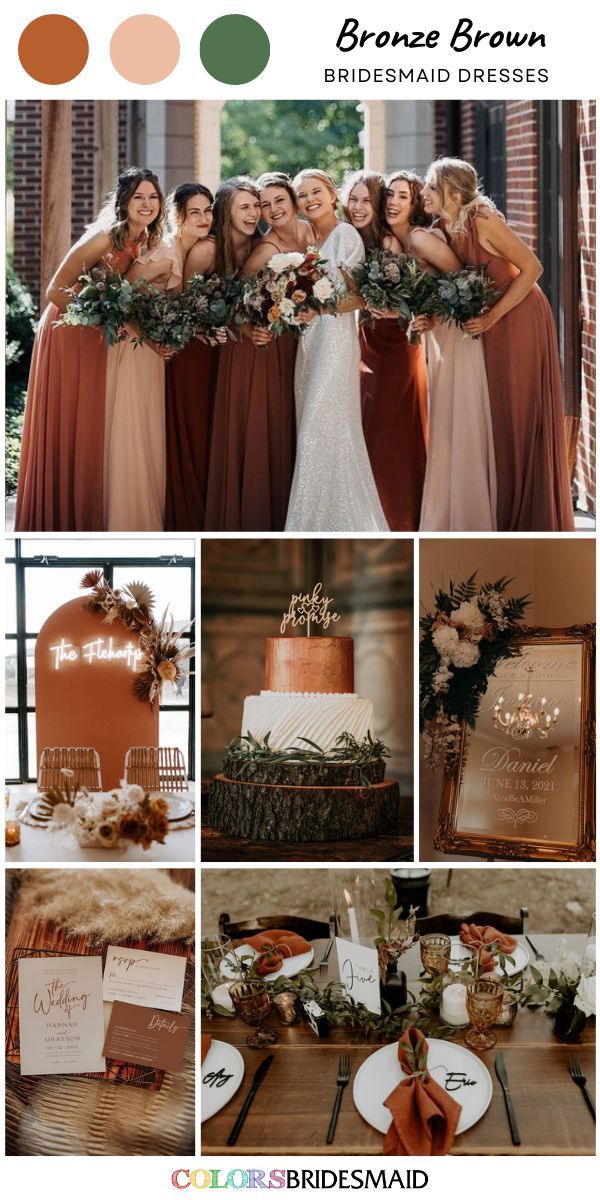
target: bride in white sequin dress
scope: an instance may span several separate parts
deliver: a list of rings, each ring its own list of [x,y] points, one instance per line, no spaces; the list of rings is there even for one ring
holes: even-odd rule
[[[297,428],[297,453],[285,531],[389,531],[379,499],[362,430],[360,387],[360,353],[355,311],[359,304],[357,297],[347,297],[341,301],[338,316],[314,316],[299,342],[295,373],[295,389]],[[294,185],[300,214],[312,223],[318,245],[335,282],[343,284],[342,267],[352,269],[364,259],[364,246],[359,234],[351,225],[338,221],[335,215],[337,195],[333,180],[324,172],[310,169],[297,176]]]

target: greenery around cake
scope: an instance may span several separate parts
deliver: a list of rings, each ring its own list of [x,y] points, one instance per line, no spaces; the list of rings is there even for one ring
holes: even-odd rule
[[[270,732],[260,741],[249,732],[231,741],[227,749],[222,770],[227,774],[228,767],[244,767],[249,764],[270,764],[301,763],[327,767],[337,764],[354,766],[362,777],[366,787],[371,784],[366,772],[370,766],[390,756],[390,749],[379,739],[373,740],[369,731],[361,741],[346,732],[339,735],[333,747],[325,751],[315,742],[307,738],[298,738],[303,745],[275,749],[269,744]]]

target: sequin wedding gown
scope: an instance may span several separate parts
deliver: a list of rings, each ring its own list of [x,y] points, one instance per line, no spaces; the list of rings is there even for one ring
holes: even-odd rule
[[[338,315],[315,317],[299,341],[295,375],[295,388],[297,427],[297,453],[285,531],[388,531],[372,471],[362,429],[360,386],[360,351],[355,311]],[[338,223],[321,246],[322,257],[327,260],[332,279],[341,286],[344,282],[341,267],[352,269],[363,260],[364,248],[360,235],[351,225]]]

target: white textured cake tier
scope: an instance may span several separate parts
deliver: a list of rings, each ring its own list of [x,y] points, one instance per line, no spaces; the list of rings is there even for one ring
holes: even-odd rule
[[[274,750],[303,745],[301,738],[306,738],[314,742],[324,751],[331,750],[340,734],[348,732],[358,740],[364,739],[369,731],[374,738],[372,702],[355,694],[291,693],[264,691],[259,695],[245,698],[242,723],[242,736],[250,733],[259,741],[270,733],[269,744]]]

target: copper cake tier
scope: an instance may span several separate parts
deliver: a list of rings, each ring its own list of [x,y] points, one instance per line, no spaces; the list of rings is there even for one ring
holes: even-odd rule
[[[265,674],[265,690],[275,692],[300,693],[326,693],[331,694],[354,693],[354,645],[352,637],[299,637],[270,637],[266,639]]]

